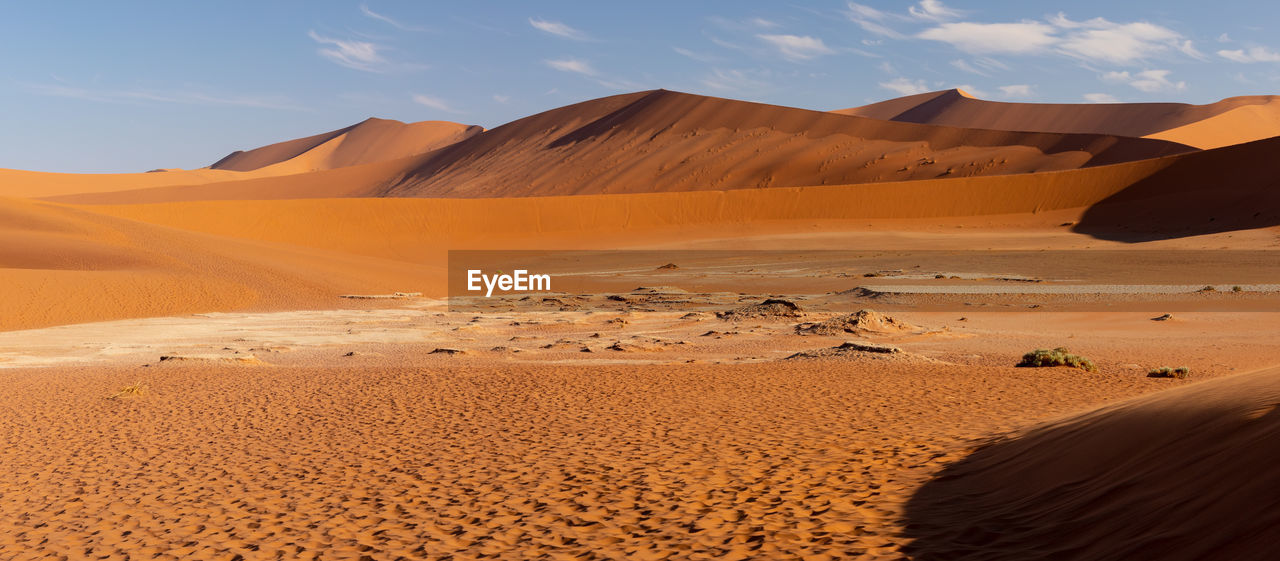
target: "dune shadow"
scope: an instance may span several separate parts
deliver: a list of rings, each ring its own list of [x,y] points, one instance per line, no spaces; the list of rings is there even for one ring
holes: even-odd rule
[[[1021,436],[991,443],[949,467],[917,491],[905,508],[909,558],[922,561],[1059,559],[1064,560],[1272,560],[1280,549],[1280,472],[1273,458],[1280,457],[1280,413],[1274,402],[1280,394],[1280,376],[1273,372],[1252,397],[1241,390],[1231,399],[1204,405],[1195,393],[1184,392],[1172,400],[1146,400],[1138,406],[1116,406],[1065,422],[1036,428]]]
[[[1168,166],[1091,206],[1072,230],[1101,239],[1131,243],[1178,238],[1280,225],[1280,176],[1275,167],[1276,154],[1280,152],[1280,137],[1179,156]]]

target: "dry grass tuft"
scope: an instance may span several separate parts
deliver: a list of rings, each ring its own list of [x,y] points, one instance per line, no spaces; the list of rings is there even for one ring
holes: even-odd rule
[[[141,396],[145,394],[147,389],[146,385],[140,381],[124,386],[119,392],[108,397],[108,399],[118,399],[133,396]]]

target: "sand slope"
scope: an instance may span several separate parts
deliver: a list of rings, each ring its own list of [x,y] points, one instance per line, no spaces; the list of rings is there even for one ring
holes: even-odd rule
[[[399,121],[371,118],[352,126],[322,134],[273,144],[250,150],[233,152],[210,166],[211,169],[249,171],[270,167],[275,168],[279,174],[323,170],[402,158],[435,150],[477,134],[484,129],[478,126],[441,121],[426,121],[407,124]]]
[[[377,196],[460,197],[538,196],[734,189],[833,184],[847,184],[1060,170],[1162,156],[1189,151],[1190,147],[1159,141],[1108,136],[995,131],[898,123],[658,90],[603,98],[548,111],[493,129],[429,155],[414,171]]]
[[[336,296],[346,292],[371,292],[413,291],[422,286],[440,282],[443,272],[431,267],[303,247],[285,247],[174,230],[47,204],[0,199],[0,279],[6,295],[0,301],[0,330],[5,330],[112,319],[226,310],[332,308],[341,305]]]
[[[952,466],[918,492],[907,507],[909,535],[915,538],[916,559],[1088,559],[1236,560],[1271,559],[1280,544],[1280,474],[1273,462],[1280,450],[1280,370],[1274,369],[1204,382],[1152,395],[1037,428],[1018,438],[988,446]]]
[[[1069,133],[1090,133],[1162,139],[1204,149],[1236,144],[1280,135],[1280,96],[1245,96],[1228,98],[1211,104],[1197,105],[1174,103],[1090,104],[1048,104],[999,102],[976,99],[960,90],[953,89],[898,98],[864,106],[839,110],[835,113],[895,121],[961,127],[977,127],[1003,130]]]

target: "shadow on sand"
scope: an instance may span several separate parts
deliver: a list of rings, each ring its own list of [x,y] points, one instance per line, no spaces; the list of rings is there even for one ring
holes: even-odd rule
[[[1101,239],[1133,243],[1265,227],[1280,225],[1280,137],[1179,156],[1167,167],[1125,188],[1088,209],[1073,230]]]
[[[945,470],[919,490],[907,504],[905,526],[912,560],[1143,560],[1273,560],[1280,550],[1280,425],[1280,369],[1262,373],[1234,376],[1163,392],[1028,431],[1020,436],[988,444]]]

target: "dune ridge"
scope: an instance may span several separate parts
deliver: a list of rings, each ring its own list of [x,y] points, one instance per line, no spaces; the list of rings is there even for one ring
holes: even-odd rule
[[[1034,131],[1064,133],[1086,133],[1161,139],[1203,149],[1214,148],[1268,138],[1280,135],[1280,96],[1244,96],[1227,98],[1211,104],[1151,103],[1079,104],[999,102],[977,99],[956,89],[907,96],[863,106],[833,111],[839,114],[860,116],[891,121],[959,127],[977,127],[1014,131]]]
[[[481,132],[483,127],[444,121],[423,121],[408,124],[393,120],[370,118],[355,125],[309,137],[281,142],[246,151],[236,151],[211,164],[208,168],[238,171],[252,171],[265,168],[273,168],[277,175],[324,170],[396,159],[428,152],[462,140]]]
[[[417,168],[374,195],[405,197],[509,197],[737,189],[833,184],[850,184],[1060,170],[1157,157],[1191,151],[1190,147],[1170,142],[1109,136],[1014,132],[907,124],[656,90],[593,100],[534,115],[485,132],[426,156]]]

